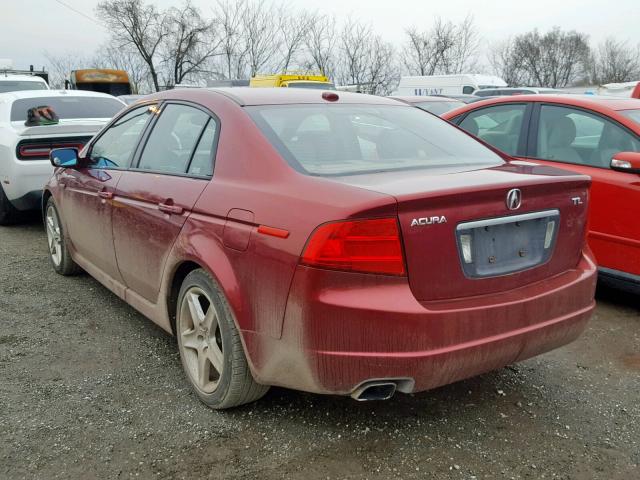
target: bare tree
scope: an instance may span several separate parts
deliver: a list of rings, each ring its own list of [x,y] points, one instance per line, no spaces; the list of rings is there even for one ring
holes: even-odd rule
[[[158,55],[161,44],[169,33],[163,17],[153,4],[147,4],[142,0],[103,0],[96,8],[97,13],[111,30],[115,38],[123,39],[120,47],[133,45],[146,64],[154,87],[156,91],[160,90],[159,80]]]
[[[506,40],[495,44],[490,47],[488,54],[488,61],[492,68],[495,75],[503,79],[508,85],[519,86],[528,83],[527,73],[523,67],[522,60],[519,56],[515,54],[514,42],[510,39]]]
[[[565,32],[556,27],[542,36],[537,30],[517,36],[514,41],[513,55],[519,57],[528,82],[532,86],[555,87],[565,87],[585,74],[590,52],[588,37],[584,34],[573,31]]]
[[[479,39],[472,16],[469,16],[458,25],[451,22],[445,22],[440,18],[436,18],[431,29],[424,31],[420,31],[415,28],[406,29],[408,40],[403,49],[402,55],[404,66],[411,74],[418,75],[451,74],[475,69],[477,63],[476,56],[479,44]]]
[[[69,79],[71,71],[88,67],[92,64],[90,59],[77,52],[68,52],[58,55],[45,51],[44,55],[48,62],[49,74],[49,84],[51,88],[58,89],[65,89],[65,80]]]
[[[126,71],[128,75],[132,88],[132,93],[138,93],[149,92],[152,88],[147,66],[137,50],[134,49],[131,45],[120,47],[118,39],[111,39],[107,44],[100,48],[97,54],[92,61],[94,68],[111,68]]]
[[[363,24],[350,18],[343,27],[340,35],[338,49],[338,71],[336,76],[340,83],[344,85],[356,86],[359,92],[374,94],[388,94],[397,80],[397,66],[394,61],[394,50],[391,44],[384,42],[380,36],[375,34],[370,25]]]
[[[244,12],[246,8],[246,0],[218,0],[215,16],[217,20],[216,25],[219,31],[220,37],[223,64],[224,77],[229,79],[236,78],[242,78],[245,74],[247,48],[243,38],[243,24]]]
[[[340,57],[338,77],[340,82],[344,85],[354,85],[361,87],[368,86],[369,80],[367,73],[368,62],[371,54],[371,45],[368,40],[372,37],[372,31],[370,26],[357,22],[350,18],[343,26],[339,41],[339,49]]]
[[[192,5],[191,0],[187,0],[180,8],[172,7],[165,13],[165,21],[167,28],[167,35],[162,42],[162,53],[163,63],[167,69],[167,84],[172,85],[182,83],[186,77],[201,72],[210,58],[217,54],[221,41],[213,36],[214,31],[213,22],[202,17],[199,10]]]
[[[278,8],[280,44],[281,46],[281,71],[287,71],[294,61],[296,54],[300,51],[303,46],[310,22],[311,17],[305,11],[292,13],[288,11],[288,6],[282,5]]]
[[[310,15],[307,35],[305,41],[306,50],[309,58],[305,63],[305,67],[311,69],[316,69],[328,76],[333,78],[334,69],[333,56],[337,38],[337,32],[336,19],[334,16],[322,15],[315,13]]]
[[[593,65],[595,68],[595,82],[601,84],[625,82],[636,80],[640,77],[640,47],[633,48],[629,46],[627,42],[619,41],[611,36],[602,42],[594,53]]]
[[[436,48],[434,41],[429,32],[420,32],[414,28],[406,30],[408,41],[403,50],[402,56],[404,65],[410,74],[419,76],[432,75],[437,71],[440,56]]]
[[[474,21],[473,16],[468,15],[462,22],[451,27],[451,23],[446,31],[452,31],[454,39],[450,48],[446,52],[443,59],[443,68],[446,73],[459,73],[473,71],[477,68],[478,62],[478,52],[480,40]]]
[[[395,49],[390,43],[383,41],[380,36],[375,36],[371,43],[371,53],[368,65],[369,84],[368,93],[376,95],[389,95],[396,86],[399,80],[399,65],[394,61],[395,57]]]
[[[264,67],[270,63],[273,63],[276,55],[280,48],[280,44],[279,29],[277,20],[277,10],[272,6],[267,6],[263,0],[247,3],[242,15],[242,23],[248,64],[250,71],[250,76],[254,76]]]

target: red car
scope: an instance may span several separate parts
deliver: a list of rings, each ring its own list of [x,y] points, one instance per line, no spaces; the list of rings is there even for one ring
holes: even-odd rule
[[[64,276],[84,269],[113,292],[176,337],[184,369],[201,401],[214,408],[228,408],[260,398],[271,384],[318,393],[350,395],[359,400],[389,398],[395,391],[418,392],[492,370],[569,343],[581,333],[594,307],[595,265],[585,242],[589,178],[544,166],[512,164],[444,120],[393,100],[367,95],[292,89],[185,89],[163,92],[130,107],[110,123],[80,153],[73,149],[52,150],[51,161],[57,167],[44,192],[44,212],[52,264]]]
[[[561,167],[593,177],[589,222],[589,244],[595,255],[601,275],[635,290],[640,289],[640,188],[640,100],[623,98],[573,95],[529,95],[492,99],[454,110],[442,116],[491,145],[512,156],[542,164]]]

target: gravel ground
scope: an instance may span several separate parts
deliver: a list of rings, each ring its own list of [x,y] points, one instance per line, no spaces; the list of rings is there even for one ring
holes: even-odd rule
[[[206,409],[191,391],[182,372],[174,340],[86,275],[66,279],[56,275],[48,263],[44,233],[36,218],[30,224],[0,229],[0,478],[200,478],[261,479],[302,478],[306,480],[355,478],[506,479],[640,479],[640,298],[601,288],[598,308],[587,332],[578,341],[558,351],[473,379],[417,395],[398,395],[388,402],[359,403],[346,398],[318,396],[275,388],[260,402],[231,411],[217,412]]]

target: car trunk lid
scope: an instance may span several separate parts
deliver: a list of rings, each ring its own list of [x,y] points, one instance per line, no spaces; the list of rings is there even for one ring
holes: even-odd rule
[[[590,181],[587,176],[576,175],[553,168],[520,162],[514,162],[497,167],[475,170],[447,169],[347,177],[340,179],[353,185],[391,195],[396,199],[407,265],[409,283],[416,298],[421,301],[442,300],[488,294],[512,289],[556,275],[577,266],[584,242],[588,191]],[[521,196],[520,206],[506,204],[508,192],[517,189]]]

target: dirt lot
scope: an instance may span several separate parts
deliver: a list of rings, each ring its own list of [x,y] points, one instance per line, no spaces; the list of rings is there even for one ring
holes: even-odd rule
[[[251,479],[302,478],[306,480],[354,478],[385,479],[389,478],[470,479],[492,478],[629,479],[640,477],[640,298],[612,290],[600,290],[598,309],[584,337],[566,348],[496,372],[420,395],[400,395],[383,403],[358,403],[346,398],[324,397],[273,388],[261,402],[228,412],[214,412],[202,406],[188,387],[180,365],[174,340],[86,275],[73,278],[59,278],[48,264],[44,234],[37,219],[27,225],[0,229],[0,478],[218,478]]]

